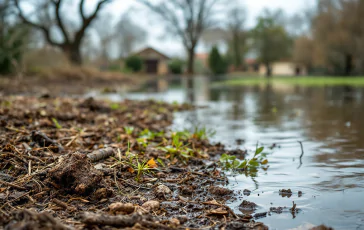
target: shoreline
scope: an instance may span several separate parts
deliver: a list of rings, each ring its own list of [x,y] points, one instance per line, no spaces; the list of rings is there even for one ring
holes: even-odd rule
[[[33,229],[55,223],[61,228],[83,229],[87,226],[97,226],[103,230],[110,227],[127,228],[169,229],[176,228],[199,228],[203,227],[233,229],[248,227],[252,229],[268,229],[262,223],[254,221],[254,215],[236,215],[225,203],[238,195],[224,187],[227,179],[217,163],[223,153],[239,154],[244,158],[244,152],[229,152],[220,144],[211,145],[202,133],[178,133],[167,130],[173,119],[172,112],[193,109],[188,104],[178,105],[152,101],[124,101],[117,104],[89,99],[19,97],[2,97],[0,110],[2,143],[0,199],[4,201],[1,208],[2,222],[0,226],[11,228],[25,225]]]

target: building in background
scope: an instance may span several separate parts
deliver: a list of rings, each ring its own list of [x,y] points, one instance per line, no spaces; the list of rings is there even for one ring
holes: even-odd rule
[[[147,47],[133,54],[134,55],[140,57],[143,61],[143,72],[149,74],[163,75],[168,74],[169,70],[168,69],[168,62],[170,59],[168,56],[160,52],[155,49],[150,47]]]
[[[287,60],[283,60],[281,61],[273,62],[271,66],[272,68],[272,76],[298,76],[307,75],[307,69],[304,65]],[[262,64],[260,64],[259,69],[259,75],[264,76],[266,73],[266,66]]]

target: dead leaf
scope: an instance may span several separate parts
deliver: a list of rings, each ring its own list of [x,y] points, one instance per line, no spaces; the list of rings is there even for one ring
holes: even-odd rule
[[[266,159],[262,161],[261,164],[263,164],[263,165],[268,163],[268,160]]]
[[[85,203],[89,203],[90,201],[87,200],[82,198],[77,197],[75,198],[71,198],[68,202],[68,203],[74,200],[78,200]]]
[[[146,202],[141,206],[145,209],[149,211],[155,211],[159,209],[160,205],[159,201],[151,200]]]
[[[147,164],[149,167],[150,168],[157,168],[158,166],[155,161],[154,158],[151,158],[147,163]]]
[[[223,208],[217,208],[219,209],[211,210],[206,214],[209,215],[228,215],[228,211],[226,210],[221,209]]]
[[[127,170],[129,171],[127,172],[133,173],[136,171],[131,167],[130,166]]]
[[[213,200],[209,201],[203,202],[203,204],[208,205],[220,205],[216,200]]]
[[[126,203],[116,202],[118,203],[113,203],[109,205],[109,211],[113,213],[120,212],[128,214],[133,213],[135,210],[135,206],[131,203]]]

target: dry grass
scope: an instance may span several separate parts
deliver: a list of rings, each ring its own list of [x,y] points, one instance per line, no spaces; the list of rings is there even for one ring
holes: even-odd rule
[[[65,80],[74,80],[78,81],[89,80],[97,80],[95,79],[104,80],[119,80],[132,77],[130,75],[128,76],[120,72],[101,71],[96,68],[92,67],[88,67],[82,66],[79,67],[75,66],[63,66],[65,67],[60,67],[42,68],[34,69],[26,74],[27,76],[38,77],[43,79],[52,80],[60,79]]]
[[[147,76],[141,76],[133,74],[124,74],[119,72],[101,71],[95,68],[89,67],[81,67],[70,66],[66,67],[58,67],[40,68],[34,69],[30,72],[24,73],[22,78],[16,77],[17,76],[2,78],[0,76],[0,94],[8,95],[11,94],[51,94],[55,96],[69,94],[76,95],[83,94],[91,90],[110,91],[115,92],[121,91],[135,90],[147,80]]]
[[[14,76],[0,77],[0,94],[38,94],[44,92],[56,95],[73,94],[82,94],[91,90],[104,90],[116,92],[120,90],[134,90],[147,81],[151,77],[137,74],[132,74],[113,71],[100,71],[97,64],[90,64],[82,66],[72,66],[62,52],[50,47],[40,49],[31,50],[24,55],[23,61],[17,72]]]

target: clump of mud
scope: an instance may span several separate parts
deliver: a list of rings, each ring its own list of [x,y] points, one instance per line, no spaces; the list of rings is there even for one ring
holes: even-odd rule
[[[241,212],[248,211],[252,212],[257,209],[257,205],[253,202],[252,202],[245,200],[239,205],[239,210],[243,211]]]
[[[81,195],[85,195],[89,194],[97,189],[100,185],[102,178],[102,173],[96,170],[90,162],[86,154],[76,153],[68,155],[57,165],[49,171],[49,176],[53,182],[57,185],[62,189],[68,192],[75,193]]]
[[[233,192],[232,190],[222,187],[215,186],[211,186],[209,189],[209,192],[214,195],[222,196],[232,194]]]

